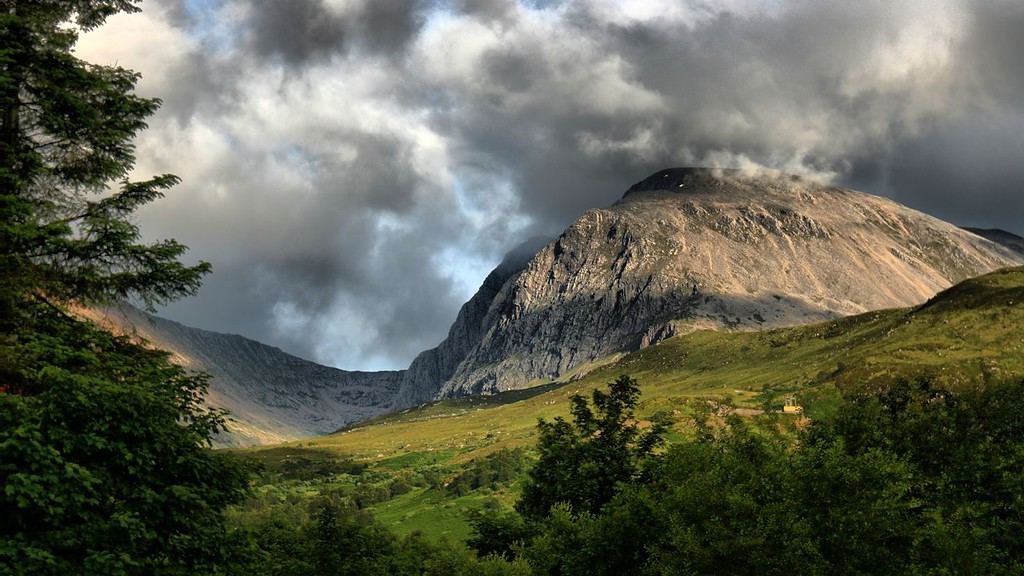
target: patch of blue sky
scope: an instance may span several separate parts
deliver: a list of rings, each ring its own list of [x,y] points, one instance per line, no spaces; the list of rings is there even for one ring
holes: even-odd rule
[[[309,173],[314,173],[318,171],[321,163],[319,159],[316,155],[309,152],[305,147],[295,144],[288,144],[279,148],[277,152],[289,165],[300,168]]]
[[[452,284],[452,292],[457,300],[464,302],[469,300],[480,287],[487,276],[498,264],[501,260],[500,256],[475,252],[472,247],[463,246],[462,243],[448,246],[432,257],[432,261],[442,275],[450,280]]]
[[[461,215],[470,225],[468,234],[474,236],[443,250],[434,257],[435,263],[451,280],[458,295],[466,299],[473,295],[489,272],[500,262],[506,251],[512,249],[522,240],[531,223],[529,218],[517,212],[518,194],[508,179],[490,178],[486,180],[486,190],[475,187],[470,189],[463,179],[456,176],[451,191]],[[482,237],[490,240],[483,242],[478,241]]]
[[[485,229],[500,220],[504,230],[526,229],[531,223],[528,217],[515,215],[518,211],[518,194],[511,181],[507,178],[493,177],[468,179],[476,184],[468,187],[465,180],[457,175],[454,179],[451,191],[461,212],[477,230]]]
[[[215,52],[228,52],[237,45],[242,32],[236,19],[231,16],[229,3],[224,0],[184,0],[183,6],[188,17],[185,31],[208,50]]]
[[[459,4],[451,0],[435,2],[425,18],[422,34],[427,36],[436,27],[455,18],[460,12]],[[519,0],[517,5],[535,15],[542,17],[546,15],[552,18],[556,17],[566,3],[565,0]]]

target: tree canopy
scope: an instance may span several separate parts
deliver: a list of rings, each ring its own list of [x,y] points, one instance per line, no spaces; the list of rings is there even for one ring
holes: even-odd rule
[[[204,262],[190,267],[178,260],[186,248],[172,239],[144,245],[130,217],[138,208],[157,199],[179,180],[173,175],[159,175],[143,181],[128,181],[135,160],[133,139],[161,102],[133,94],[139,74],[121,67],[90,64],[75,57],[72,51],[80,31],[99,26],[111,13],[138,11],[136,0],[40,0],[28,2],[5,0],[0,15],[0,150],[0,258],[0,268],[9,281],[3,289],[3,310],[8,317],[17,312],[17,301],[27,294],[66,301],[103,302],[135,296],[148,306],[193,293],[210,266]]]
[[[535,574],[581,575],[780,574],[1019,574],[1024,567],[1024,550],[1018,537],[1024,510],[1019,488],[1024,480],[1023,421],[1018,413],[1024,398],[1024,382],[1011,382],[951,392],[926,382],[894,382],[882,391],[846,398],[835,416],[814,421],[793,437],[768,426],[754,425],[747,419],[733,415],[702,426],[696,439],[680,442],[647,459],[647,474],[618,483],[612,497],[598,511],[578,511],[576,507],[557,505],[531,522],[525,532],[506,516],[477,527],[477,541],[512,558],[525,559]],[[519,544],[502,549],[501,538],[515,538]]]
[[[0,275],[0,492],[0,572],[15,574],[170,574],[217,573],[223,569],[227,551],[222,510],[243,496],[246,484],[242,468],[207,447],[223,423],[222,415],[203,407],[207,379],[169,363],[168,355],[99,329],[73,315],[72,306],[106,304],[131,298],[148,306],[195,292],[209,264],[185,265],[179,260],[186,247],[170,239],[146,245],[131,217],[138,208],[159,198],[178,179],[170,174],[130,182],[134,159],[133,139],[160,102],[133,94],[138,74],[123,68],[90,64],[75,57],[72,50],[80,32],[101,25],[110,14],[136,11],[138,2],[123,0],[0,1]]]
[[[572,424],[559,417],[551,422],[542,420],[537,424],[540,435],[538,443],[539,460],[532,469],[516,509],[527,518],[542,518],[557,504],[567,504],[573,511],[596,513],[613,497],[620,483],[633,481],[639,473],[643,459],[651,454],[661,440],[662,428],[658,423],[643,431],[637,424],[634,413],[640,394],[637,381],[624,374],[609,384],[608,392],[596,389],[592,394],[592,406],[584,397],[576,395],[571,398]]]

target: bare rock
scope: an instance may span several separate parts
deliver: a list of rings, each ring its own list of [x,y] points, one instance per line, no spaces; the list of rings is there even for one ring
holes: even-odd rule
[[[476,341],[460,339],[455,347],[448,340],[429,353],[446,359],[446,371],[462,355],[450,377],[432,381],[415,375],[404,378],[399,398],[404,400],[488,393],[523,387],[539,379],[551,379],[609,354],[632,350],[692,329],[751,330],[814,322],[876,309],[915,305],[961,279],[1023,262],[1019,254],[942,221],[882,198],[782,174],[687,168],[661,171],[632,187],[620,201],[609,208],[590,210],[528,261],[519,273],[504,272],[505,283],[496,290],[494,274],[485,284],[487,297],[471,301],[456,324],[471,325]]]

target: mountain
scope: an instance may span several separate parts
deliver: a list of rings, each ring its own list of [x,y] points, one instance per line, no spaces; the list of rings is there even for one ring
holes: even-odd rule
[[[210,406],[230,411],[228,431],[219,435],[215,444],[221,447],[269,444],[332,432],[347,424],[366,419],[390,410],[400,382],[401,372],[351,372],[323,366],[288,354],[278,349],[241,336],[201,330],[145,313],[129,306],[80,312],[115,332],[127,334],[143,339],[152,346],[171,352],[173,362],[190,369],[206,372],[212,375],[207,401]]]
[[[952,225],[883,198],[774,172],[680,168],[660,171],[630,188],[621,200],[609,208],[590,210],[524,264],[522,270],[492,275],[460,316],[460,334],[479,336],[474,342],[450,338],[428,354],[448,358],[444,368],[425,378],[407,373],[402,381],[398,405],[409,405],[439,397],[497,392],[526,386],[535,381],[552,379],[610,354],[635,350],[665,338],[699,328],[752,330],[808,323],[872,310],[918,304],[959,280],[1024,261],[1019,254]]]
[[[986,229],[965,227],[964,229],[989,240],[1011,249],[1019,253],[1024,254],[1024,237],[999,229]]]
[[[955,282],[1003,267],[1024,264],[1024,256],[973,233],[882,198],[779,173],[681,168],[661,171],[635,185],[613,206],[588,211],[553,241],[532,240],[510,253],[461,309],[445,340],[416,357],[407,370],[381,373],[349,372],[316,365],[244,338],[202,331],[130,311],[110,321],[174,352],[183,363],[212,373],[210,404],[230,410],[235,421],[224,444],[257,444],[328,432],[355,421],[437,399],[518,389],[591,369],[598,360],[647,347],[669,337],[701,329],[747,331],[811,323],[872,310],[918,305]]]

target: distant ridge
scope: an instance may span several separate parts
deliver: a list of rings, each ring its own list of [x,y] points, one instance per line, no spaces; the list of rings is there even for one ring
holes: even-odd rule
[[[172,352],[172,361],[189,369],[206,372],[212,375],[207,402],[211,407],[229,410],[228,431],[217,436],[215,444],[220,447],[235,447],[277,443],[331,432],[347,424],[381,414],[389,410],[399,385],[401,372],[350,372],[320,365],[288,354],[277,348],[240,336],[197,329],[147,314],[128,305],[116,308],[84,311],[88,317],[112,330],[146,340],[151,346]]]
[[[988,229],[965,227],[964,229],[982,237],[1011,249],[1019,253],[1024,254],[1024,238],[1016,234],[1000,229]]]

